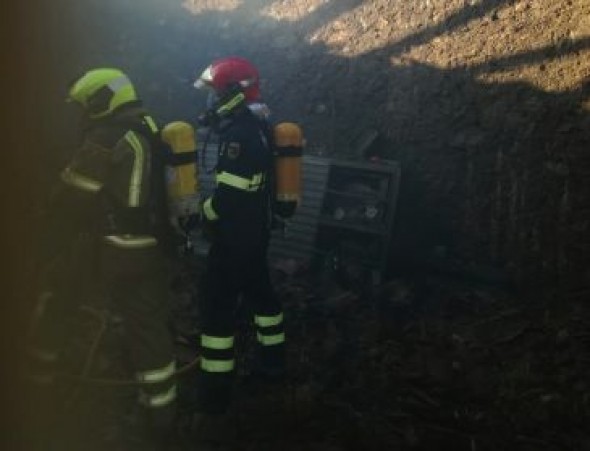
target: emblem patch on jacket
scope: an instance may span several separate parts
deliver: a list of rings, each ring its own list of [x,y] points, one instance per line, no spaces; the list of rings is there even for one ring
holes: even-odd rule
[[[232,159],[236,159],[240,154],[241,148],[239,143],[237,142],[230,142],[227,147],[227,151],[226,151],[228,158]]]

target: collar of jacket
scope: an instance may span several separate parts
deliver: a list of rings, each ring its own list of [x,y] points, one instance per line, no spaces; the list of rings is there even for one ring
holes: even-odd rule
[[[235,125],[239,123],[254,122],[258,124],[262,122],[268,121],[270,111],[265,103],[253,103],[239,109],[228,117],[219,122],[214,129],[215,133],[222,134]]]
[[[100,127],[125,126],[125,124],[135,124],[141,121],[143,116],[147,115],[147,111],[144,109],[141,101],[137,99],[137,101],[126,103],[115,110],[112,114],[98,119],[93,119],[87,118],[82,128],[85,131]]]
[[[126,108],[118,109],[115,113],[105,118],[98,120],[91,120],[86,123],[82,130],[82,135],[84,136],[100,130],[112,130],[114,134],[118,132],[123,134],[129,130],[133,130],[148,139],[153,144],[159,142],[159,131],[155,133],[145,122],[144,118],[150,114],[142,107],[141,103],[137,102],[132,105],[127,103]]]

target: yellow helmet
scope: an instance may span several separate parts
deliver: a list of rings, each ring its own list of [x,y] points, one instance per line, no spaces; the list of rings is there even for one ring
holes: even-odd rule
[[[77,102],[85,108],[88,113],[90,118],[97,119],[111,114],[119,107],[124,104],[138,100],[135,89],[130,80],[121,70],[113,68],[98,68],[89,71],[72,83],[69,90],[68,96],[68,100]]]

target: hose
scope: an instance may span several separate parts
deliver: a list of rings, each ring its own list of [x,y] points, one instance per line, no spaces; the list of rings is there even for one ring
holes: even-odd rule
[[[81,310],[91,314],[100,320],[99,330],[93,340],[91,348],[86,359],[83,371],[80,375],[74,375],[66,373],[59,373],[57,376],[61,378],[81,383],[105,386],[113,386],[124,387],[150,385],[150,381],[140,381],[129,379],[93,378],[87,376],[93,361],[103,335],[107,328],[107,314],[104,312],[100,312],[88,306],[82,306]],[[196,358],[177,370],[170,376],[171,378],[179,376],[188,372],[196,366],[200,360],[199,355]]]

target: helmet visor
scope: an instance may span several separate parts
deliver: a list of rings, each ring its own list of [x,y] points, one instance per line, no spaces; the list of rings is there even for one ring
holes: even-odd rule
[[[212,66],[208,66],[200,75],[194,84],[194,88],[201,89],[205,88],[210,87],[213,80]]]
[[[198,78],[193,84],[193,85],[195,88],[200,90],[201,89],[209,88],[210,86],[211,85],[200,78]]]

